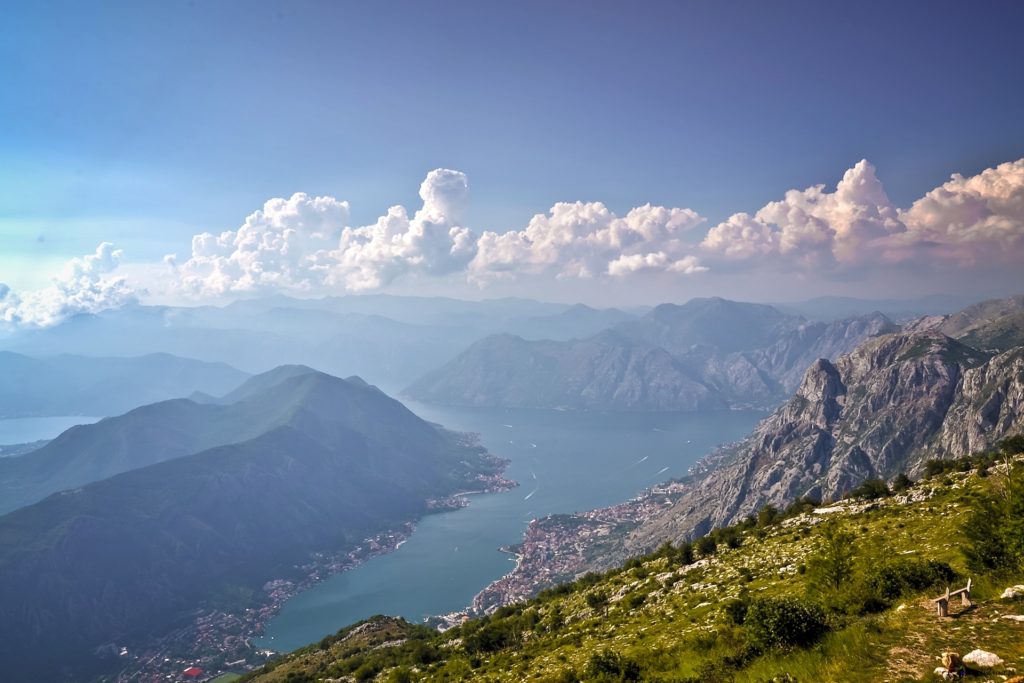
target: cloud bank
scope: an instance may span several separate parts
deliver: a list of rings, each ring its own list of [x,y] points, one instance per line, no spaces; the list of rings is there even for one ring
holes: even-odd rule
[[[643,270],[663,270],[692,275],[705,270],[682,237],[704,222],[693,210],[644,205],[619,218],[602,203],[558,203],[547,214],[536,214],[523,231],[477,233],[460,223],[468,201],[468,179],[462,172],[438,168],[427,175],[419,190],[422,206],[411,215],[404,206],[394,205],[372,225],[349,227],[349,203],[330,197],[311,197],[300,192],[287,199],[271,199],[236,230],[194,236],[190,258],[180,263],[175,255],[167,258],[182,292],[197,298],[280,290],[296,292],[341,291],[358,292],[382,288],[408,273],[436,276],[460,275],[481,287],[494,280],[544,274],[561,278],[622,277]]]
[[[14,292],[6,285],[0,282],[0,321],[18,326],[48,326],[77,313],[94,313],[135,301],[139,293],[128,284],[126,278],[110,275],[118,267],[123,254],[110,243],[104,242],[98,246],[94,253],[68,261],[58,275],[52,278],[52,284],[44,289],[19,293]]]
[[[769,203],[754,214],[738,213],[710,229],[700,246],[705,256],[730,261],[772,260],[776,266],[826,273],[831,271],[848,272],[872,264],[944,264],[950,266],[973,266],[984,262],[1021,263],[1024,256],[1024,159],[1005,163],[968,178],[957,174],[904,210],[893,206],[869,161],[863,160],[847,171],[833,193],[821,185],[787,192],[782,200]]]
[[[832,191],[821,185],[791,190],[752,213],[740,212],[705,230],[706,220],[693,209],[644,205],[618,216],[602,202],[562,202],[534,216],[522,230],[476,232],[461,223],[468,200],[468,178],[458,170],[431,170],[419,189],[422,206],[411,215],[404,206],[393,206],[371,226],[350,227],[347,201],[297,194],[288,199],[273,199],[248,217],[240,228],[216,236],[206,233],[194,237],[191,256],[180,265],[172,258],[181,291],[197,298],[274,290],[315,293],[359,292],[383,288],[405,275],[448,276],[483,287],[495,282],[538,277],[623,280],[646,272],[688,277],[717,270],[765,270],[802,276],[854,278],[885,267],[969,267],[985,262],[1024,262],[1024,160],[1005,163],[968,178],[956,175],[903,210],[891,202],[872,164],[863,159],[847,171]]]
[[[303,193],[268,200],[236,229],[195,235],[187,258],[167,257],[169,295],[199,300],[272,292],[319,295],[378,290],[408,275],[486,286],[536,278],[623,281],[646,274],[693,279],[707,273],[770,273],[784,277],[854,280],[892,269],[913,272],[1017,266],[1024,262],[1024,159],[1001,164],[968,178],[957,174],[904,209],[892,204],[872,164],[864,159],[845,172],[833,190],[823,185],[791,190],[752,213],[740,212],[711,227],[694,209],[643,205],[618,215],[601,202],[562,202],[534,216],[522,230],[476,232],[463,224],[470,193],[466,174],[442,168],[429,172],[419,188],[420,206],[412,212],[397,204],[370,225],[350,226],[349,201],[327,196],[315,197]],[[123,255],[106,242],[91,255],[71,260],[49,288],[19,295],[0,284],[0,321],[45,326],[70,314],[119,306],[137,296],[124,277],[112,275]]]

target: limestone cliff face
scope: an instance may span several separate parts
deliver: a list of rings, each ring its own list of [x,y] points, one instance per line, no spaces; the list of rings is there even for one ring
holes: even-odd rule
[[[1004,435],[1019,429],[1024,425],[1024,348],[1018,348],[998,355],[979,367],[970,369],[964,373],[959,393],[949,410],[936,443],[932,450],[936,453],[945,452],[955,456],[963,456],[991,445],[993,434]]]
[[[627,541],[627,548],[633,552],[667,538],[691,536],[738,519],[769,503],[781,507],[800,496],[811,495],[826,500],[840,497],[868,477],[891,478],[903,470],[914,475],[928,458],[958,456],[989,446],[1007,434],[1024,429],[1024,347],[992,357],[928,328],[873,337],[833,363],[822,358],[810,365],[792,399],[763,421],[747,439],[710,457],[689,493],[663,514],[641,525]]]

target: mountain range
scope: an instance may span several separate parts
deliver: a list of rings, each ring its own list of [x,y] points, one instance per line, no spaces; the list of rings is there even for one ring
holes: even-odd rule
[[[545,303],[522,299],[499,299],[477,302],[443,298],[369,295],[305,299],[276,296],[238,301],[223,307],[206,306],[192,307],[130,305],[93,314],[79,314],[48,328],[19,330],[0,338],[0,348],[34,357],[73,354],[96,356],[132,356],[161,353],[226,363],[251,373],[264,372],[283,363],[308,365],[339,376],[359,375],[384,388],[399,388],[445,362],[478,339],[492,333],[511,332],[532,339],[567,339],[589,335],[634,316],[619,310]],[[142,404],[136,402],[125,405],[124,410]]]
[[[171,398],[184,397],[197,390],[218,395],[239,385],[249,375],[224,363],[200,361],[159,353],[127,358],[95,357],[65,354],[49,357],[32,357],[7,351],[0,351],[0,418],[69,415],[107,416],[119,414],[141,405]]]
[[[227,364],[250,373],[264,372],[283,363],[304,364],[342,377],[356,374],[391,392],[401,390],[453,359],[473,343],[493,334],[511,334],[529,341],[569,341],[589,338],[605,330],[628,331],[637,318],[662,316],[643,306],[622,310],[509,298],[469,301],[438,297],[367,295],[303,299],[278,295],[237,301],[225,306],[189,307],[133,304],[92,314],[79,314],[53,326],[37,329],[0,328],[0,349],[36,357],[69,354],[92,356],[141,356],[157,352]],[[873,311],[892,312],[899,320],[955,310],[955,297],[884,301],[824,299],[769,307],[787,320],[782,328],[868,315]],[[679,307],[688,315],[701,308],[699,299]],[[746,332],[749,328],[744,323],[731,331]],[[703,381],[698,366],[694,380]]]
[[[824,500],[836,500],[869,478],[891,479],[901,473],[919,477],[928,459],[961,457],[990,448],[1002,438],[1024,430],[1024,340],[998,348],[970,346],[970,342],[993,339],[993,330],[1004,331],[1024,310],[1024,296],[973,306],[958,314],[927,320],[907,330],[870,338],[834,362],[822,358],[810,365],[792,398],[759,424],[750,436],[713,454],[699,466],[687,493],[672,506],[630,533],[623,546],[624,556],[667,539],[698,536],[715,527],[735,522],[769,504],[781,508],[801,496]],[[943,330],[961,335],[958,339],[947,335]]]
[[[682,305],[662,304],[639,318],[627,320],[589,338],[564,341],[532,341],[506,334],[484,338],[444,365],[407,387],[404,394],[421,401],[460,406],[605,410],[697,410],[736,407],[770,407],[778,404],[795,388],[806,365],[819,357],[834,358],[847,352],[868,337],[897,329],[889,319],[878,313],[827,323],[811,322],[769,306],[714,298],[694,299]]]
[[[229,591],[250,590],[288,573],[315,552],[351,551],[366,537],[426,514],[429,500],[480,486],[480,479],[499,472],[503,464],[467,438],[421,420],[396,401],[359,379],[343,380],[317,372],[287,367],[268,377],[257,377],[229,403],[197,403],[186,398],[159,403],[65,433],[46,448],[14,459],[64,477],[105,478],[59,492],[0,517],[0,654],[6,680],[79,680],[112,665],[92,654],[105,643],[131,644],[160,634],[200,603]],[[111,460],[124,471],[111,477]]]

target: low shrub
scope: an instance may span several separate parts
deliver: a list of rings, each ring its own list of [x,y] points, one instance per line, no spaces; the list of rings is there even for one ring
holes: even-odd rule
[[[586,680],[603,683],[641,681],[641,667],[636,661],[621,656],[617,653],[608,651],[600,651],[592,654],[587,666],[585,674]]]
[[[947,563],[917,558],[897,558],[882,563],[869,572],[867,584],[871,592],[883,600],[888,601],[895,600],[907,594],[923,590],[936,585],[948,585],[957,575]]]
[[[744,620],[744,626],[752,642],[763,649],[811,645],[827,632],[828,627],[825,613],[818,605],[795,597],[782,597],[780,598],[759,598],[751,601]]]
[[[710,535],[706,535],[697,540],[695,546],[698,553],[703,557],[708,557],[715,554],[717,551],[717,543],[714,537]]]
[[[867,500],[876,500],[891,495],[891,491],[885,481],[879,478],[872,478],[866,480],[847,494],[847,498]]]
[[[745,621],[750,604],[750,601],[746,599],[734,599],[727,602],[724,607],[725,613],[730,622],[736,625],[743,625]]]

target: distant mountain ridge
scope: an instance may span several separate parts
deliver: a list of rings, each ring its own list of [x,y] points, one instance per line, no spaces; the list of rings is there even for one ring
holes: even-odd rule
[[[867,337],[896,329],[895,325],[880,313],[829,323],[812,323],[769,306],[715,298],[695,299],[683,305],[663,304],[638,319],[626,321],[589,338],[564,342],[530,341],[509,335],[492,336],[479,341],[445,365],[425,375],[407,388],[404,393],[420,401],[463,406],[608,410],[697,410],[736,407],[769,407],[777,404],[795,387],[804,368],[817,357],[835,357],[850,350]]]
[[[49,328],[17,330],[0,339],[0,349],[33,355],[77,354],[134,356],[156,352],[225,363],[258,374],[285,363],[308,365],[341,377],[356,374],[387,390],[403,387],[488,334],[508,332],[531,338],[563,340],[586,336],[633,316],[621,311],[510,298],[472,301],[435,297],[410,297],[383,295],[364,295],[305,299],[277,296],[239,300],[225,306],[182,307],[134,304],[93,314],[79,314]],[[224,392],[195,387],[177,395],[189,395],[194,389],[215,396]],[[111,415],[141,404],[136,401]],[[172,397],[155,395],[152,400]]]
[[[99,417],[119,414],[138,406],[166,399],[187,396],[196,390],[219,395],[239,385],[249,375],[224,363],[206,362],[160,353],[128,358],[94,357],[65,354],[47,357],[36,357],[0,350],[0,417],[25,417],[67,415],[87,415]]]
[[[210,432],[223,425],[225,434],[193,438],[190,447],[197,450],[59,493],[0,517],[0,658],[8,681],[82,679],[110,664],[95,659],[91,652],[106,642],[128,643],[160,632],[200,601],[236,584],[255,588],[317,552],[353,549],[364,537],[423,515],[430,499],[481,486],[480,478],[497,474],[502,464],[466,438],[421,420],[399,403],[369,384],[291,369],[231,405],[201,405],[184,399],[146,406],[124,416],[66,432],[61,445],[72,461],[104,465],[104,448],[90,448],[115,431],[126,445],[124,460],[144,465],[156,434],[177,420],[184,432],[196,426]],[[129,420],[131,428],[114,429]],[[22,458],[40,458],[40,451]]]

